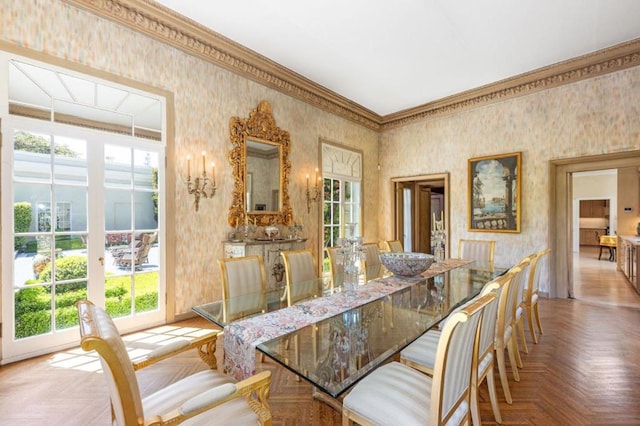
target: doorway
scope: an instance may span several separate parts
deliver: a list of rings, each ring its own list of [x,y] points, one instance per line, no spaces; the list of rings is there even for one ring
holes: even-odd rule
[[[549,297],[574,298],[575,294],[574,283],[573,228],[572,224],[575,210],[573,203],[573,173],[611,169],[638,168],[640,164],[640,151],[631,151],[620,153],[615,153],[550,161],[550,201],[549,244],[553,254],[550,264],[549,279]],[[638,211],[638,177],[636,172],[633,182],[635,189],[626,187],[624,191],[620,191],[617,197],[618,203],[631,204],[637,218]],[[626,217],[619,217],[616,221],[616,227],[619,234],[624,234],[629,225]],[[621,194],[631,198],[623,199]]]
[[[436,221],[441,221],[447,217],[448,213],[449,178],[448,174],[435,174],[391,179],[394,193],[394,238],[401,241],[406,251],[433,253],[432,232]],[[446,229],[445,244],[445,255],[449,253],[448,230]]]

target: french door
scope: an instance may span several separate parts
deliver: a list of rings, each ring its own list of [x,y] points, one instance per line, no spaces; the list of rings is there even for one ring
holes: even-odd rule
[[[79,339],[75,301],[87,298],[106,309],[116,320],[121,330],[133,330],[163,323],[165,319],[164,236],[162,222],[163,214],[164,146],[160,143],[133,137],[24,118],[13,117],[2,122],[3,143],[2,150],[2,265],[2,364],[76,345]]]

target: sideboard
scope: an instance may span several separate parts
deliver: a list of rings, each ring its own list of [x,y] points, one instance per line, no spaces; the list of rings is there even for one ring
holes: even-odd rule
[[[280,253],[284,251],[301,250],[305,248],[306,244],[306,239],[275,239],[273,240],[264,240],[234,241],[228,240],[223,242],[224,254],[225,257],[240,257],[252,255],[261,255],[264,261],[268,289],[273,289],[284,285],[284,266]]]
[[[640,280],[638,279],[637,268],[639,262],[640,252],[640,237],[634,236],[618,236],[621,241],[622,255],[620,261],[621,268],[626,277],[635,289],[640,293]]]

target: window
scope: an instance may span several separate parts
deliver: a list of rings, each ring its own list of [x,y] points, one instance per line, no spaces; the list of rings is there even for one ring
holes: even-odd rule
[[[362,229],[361,207],[362,203],[361,197],[362,153],[328,144],[322,144],[323,183],[323,247],[337,246],[338,238],[343,237],[345,232],[345,225],[349,223],[358,223],[357,233]],[[322,271],[329,271],[326,260]]]

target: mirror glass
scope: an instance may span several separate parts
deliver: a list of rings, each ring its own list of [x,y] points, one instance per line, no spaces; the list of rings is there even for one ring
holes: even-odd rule
[[[229,160],[233,169],[234,184],[231,205],[228,218],[229,224],[233,227],[248,223],[263,226],[278,224],[291,225],[293,216],[288,191],[289,177],[291,166],[288,156],[290,148],[290,139],[289,132],[277,127],[271,112],[271,107],[267,101],[261,101],[248,118],[232,117],[230,121],[230,136],[232,148],[229,152]]]
[[[280,210],[280,195],[281,189],[280,172],[281,168],[280,164],[281,152],[280,145],[265,141],[251,139],[247,139],[245,144],[246,152],[246,201],[247,211],[256,213],[265,212],[276,212]]]

